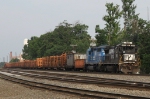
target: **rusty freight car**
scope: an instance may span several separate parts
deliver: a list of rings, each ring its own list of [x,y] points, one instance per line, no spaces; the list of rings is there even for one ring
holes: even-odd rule
[[[73,70],[78,70],[82,69],[83,70],[85,66],[85,64],[86,54],[70,53],[68,53],[67,56],[67,62],[66,69],[68,70],[75,69]]]

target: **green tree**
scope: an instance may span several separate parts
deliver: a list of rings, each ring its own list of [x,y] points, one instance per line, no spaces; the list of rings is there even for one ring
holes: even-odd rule
[[[124,34],[125,38],[124,36],[124,41],[131,41],[135,43],[137,42],[137,35],[138,35],[136,30],[138,29],[135,29],[139,26],[137,26],[138,22],[138,15],[140,15],[135,13],[136,8],[137,7],[133,4],[135,0],[122,0],[123,5],[122,6],[123,11],[124,25],[124,30],[125,36]]]
[[[19,62],[19,59],[18,58],[14,58],[10,60],[10,63],[15,62]]]
[[[24,45],[23,49],[22,50],[23,53],[22,56],[23,59],[31,59],[28,57],[30,57],[28,53],[29,52],[28,47],[28,45]]]
[[[144,73],[150,73],[150,67],[149,69],[150,60],[149,62],[150,54],[150,50],[149,52],[150,46],[150,38],[149,40],[150,36],[150,31],[149,33],[150,29],[150,22],[147,21],[142,19],[139,19],[138,22],[138,30],[137,31],[139,32],[138,37],[137,43],[139,47],[139,53],[141,61],[141,71]]]
[[[39,43],[38,40],[39,38],[34,36],[33,37],[32,36],[30,40],[28,40],[28,44],[26,45],[24,45],[24,47],[22,51],[23,51],[23,53],[22,57],[25,59],[31,59],[29,60],[34,59],[38,56],[37,53],[37,52],[39,48],[38,43]]]
[[[149,52],[150,46],[150,31],[149,33],[150,27],[150,23],[145,20],[144,20],[141,18],[139,18],[139,14],[136,14],[135,12],[136,8],[137,7],[133,4],[135,0],[122,0],[123,6],[122,5],[123,10],[124,26],[124,31],[125,35],[124,36],[124,40],[132,41],[133,43],[138,45],[140,58],[141,58],[141,71],[145,73],[150,73],[150,69],[149,67],[150,61],[149,63],[150,54],[150,50]]]
[[[96,25],[95,32],[99,34],[96,34],[95,38],[97,39],[97,43],[96,41],[97,45],[96,43],[97,46],[108,44],[107,39],[106,33],[107,33],[104,29],[100,29],[99,25]]]
[[[90,38],[91,38],[87,31],[88,27],[87,25],[76,22],[75,24],[71,24],[66,21],[65,21],[61,23],[53,30],[55,31],[48,32],[44,34],[43,34],[39,37],[30,37],[32,38],[28,40],[28,45],[25,45],[23,49],[23,55],[22,55],[24,59],[34,59],[38,57],[50,56],[55,55],[59,55],[65,52],[70,52],[72,49],[73,48],[69,45],[77,45],[76,50],[79,53],[85,53],[90,44]]]
[[[149,62],[150,56],[150,54],[144,54],[143,57],[141,64],[142,63],[141,69],[142,73],[150,74],[150,65],[149,67],[150,61]]]
[[[139,34],[138,45],[140,48],[139,53],[140,51],[141,56],[146,55],[146,54],[150,54],[150,50],[149,52],[150,46],[150,31],[149,33],[150,29],[150,24],[148,21],[146,24],[144,20],[143,23],[144,21],[143,26],[145,28],[141,29],[141,33]],[[141,57],[141,58],[142,58],[143,57]]]
[[[81,23],[77,22],[73,25],[73,30],[71,34],[71,44],[69,45],[74,44],[72,45],[77,45],[77,47],[76,51],[79,53],[85,53],[88,48],[90,44],[90,42],[91,36],[88,34],[87,29],[88,31],[88,26],[84,24],[79,24]]]
[[[106,3],[106,5],[105,5],[107,9],[106,8],[106,12],[109,13],[103,17],[103,20],[106,22],[105,27],[104,29],[98,29],[98,26],[96,26],[96,32],[99,32],[98,36],[97,34],[96,37],[97,40],[100,44],[100,41],[104,41],[102,42],[105,43],[107,41],[109,45],[113,45],[118,43],[118,36],[120,32],[120,27],[119,20],[121,17],[122,13],[119,9],[119,5],[115,5],[112,3]],[[106,41],[104,40],[100,40],[98,39],[102,38],[105,37],[103,38],[107,40]]]

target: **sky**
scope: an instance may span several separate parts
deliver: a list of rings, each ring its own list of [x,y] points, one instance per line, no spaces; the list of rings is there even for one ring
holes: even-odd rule
[[[0,0],[0,62],[1,60],[2,62],[5,57],[5,61],[9,61],[9,54],[12,50],[13,56],[18,55],[22,52],[24,40],[25,38],[29,39],[33,36],[38,36],[38,37],[43,34],[50,31],[53,31],[57,25],[65,20],[69,23],[73,24],[78,21],[83,24],[89,25],[88,32],[93,39],[95,35],[95,26],[99,24],[102,29],[105,25],[105,23],[102,19],[107,13],[106,14],[106,9],[105,4],[113,2],[115,4],[119,4],[121,9],[122,4],[121,0]],[[148,13],[150,5],[150,0],[135,0],[134,4],[137,5],[136,13],[137,13],[141,14],[138,16],[146,20],[148,19]]]

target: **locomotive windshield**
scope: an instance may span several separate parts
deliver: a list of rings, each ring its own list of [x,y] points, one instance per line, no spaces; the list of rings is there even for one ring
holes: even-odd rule
[[[127,53],[130,54],[135,53],[135,46],[123,46],[123,53]]]

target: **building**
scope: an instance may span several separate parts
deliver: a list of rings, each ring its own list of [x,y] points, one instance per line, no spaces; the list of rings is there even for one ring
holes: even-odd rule
[[[10,58],[9,56],[10,60],[11,62],[11,60],[16,58],[20,60],[20,61],[24,59],[22,59],[22,54],[17,55],[17,54],[16,52],[14,56],[11,51],[10,54]]]
[[[12,52],[10,52],[9,60],[11,61],[11,60],[16,58],[20,60],[21,61],[23,61],[22,54],[21,52],[18,56],[16,52],[14,56]],[[24,40],[23,44],[26,45],[28,44],[28,39],[24,39]]]

